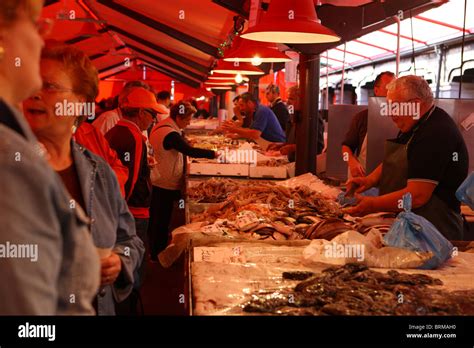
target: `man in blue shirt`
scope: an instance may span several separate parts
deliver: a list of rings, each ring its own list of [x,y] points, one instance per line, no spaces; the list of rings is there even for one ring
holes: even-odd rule
[[[260,139],[260,137],[269,142],[285,142],[286,138],[285,134],[276,116],[271,109],[266,106],[259,104],[252,94],[247,92],[240,96],[239,105],[240,110],[244,112],[247,115],[251,115],[252,121],[249,129],[247,128],[237,127],[228,123],[224,124],[222,128],[227,132],[231,133],[235,133],[242,137],[254,140]]]

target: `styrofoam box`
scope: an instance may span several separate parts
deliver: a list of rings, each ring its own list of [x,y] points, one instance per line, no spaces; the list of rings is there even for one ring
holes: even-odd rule
[[[250,166],[249,169],[249,176],[252,178],[279,178],[284,179],[288,177],[287,169],[286,166],[279,167],[257,166]]]
[[[191,175],[202,175],[225,176],[249,176],[249,164],[235,164],[201,163],[190,163],[188,173]]]

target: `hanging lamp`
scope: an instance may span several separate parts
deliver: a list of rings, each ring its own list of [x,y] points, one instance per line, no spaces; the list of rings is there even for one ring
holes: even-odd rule
[[[279,51],[275,43],[266,43],[243,39],[240,37],[235,37],[232,48],[224,55],[224,61],[233,62],[247,62],[257,66],[263,63],[280,62],[288,62],[292,60],[285,54]]]
[[[196,93],[197,96],[202,97],[210,98],[214,96],[214,93],[213,93],[204,86],[204,83],[201,83],[199,88]]]
[[[225,74],[215,73],[213,74],[208,76],[208,79],[211,80],[216,80],[217,83],[217,80],[228,80],[232,78],[233,77],[229,74]],[[242,80],[244,81],[248,81],[249,79],[249,78],[244,76],[240,73],[237,74],[239,74],[242,76]]]
[[[316,12],[314,4],[314,0],[272,0],[266,13],[262,15],[261,19],[255,26],[251,27],[240,36],[243,38],[258,41],[283,43],[304,44],[327,43],[340,41],[340,37],[335,32],[321,24]]]
[[[234,75],[239,73],[243,75],[264,75],[264,71],[254,66],[249,63],[241,62],[228,62],[220,60],[217,65],[212,71],[212,74],[216,73],[225,74],[230,74]]]

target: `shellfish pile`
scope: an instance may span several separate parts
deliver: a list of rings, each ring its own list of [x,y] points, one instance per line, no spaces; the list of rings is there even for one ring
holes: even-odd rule
[[[239,190],[251,187],[258,187],[259,185],[266,186],[276,186],[275,182],[256,180],[238,180],[240,181],[224,178],[211,178],[189,189],[187,195],[189,200],[195,203],[220,203],[225,201],[230,195]]]
[[[316,275],[309,272],[283,272],[283,279],[301,281],[291,290],[268,291],[262,290],[252,296],[251,300],[242,305],[244,312],[259,314],[288,315],[470,315],[474,314],[474,291],[449,292],[429,287],[443,285],[442,281],[423,274],[403,274],[393,270],[384,273],[373,271],[360,264],[347,264],[343,266],[326,268],[321,274]],[[404,294],[401,302],[400,294]]]

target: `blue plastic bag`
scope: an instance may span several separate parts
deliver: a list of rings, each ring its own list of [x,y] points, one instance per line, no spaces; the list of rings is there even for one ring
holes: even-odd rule
[[[459,187],[456,192],[456,198],[463,203],[467,204],[470,208],[474,210],[474,172],[472,172]]]
[[[453,250],[453,245],[438,231],[434,225],[423,217],[415,214],[411,212],[412,198],[410,193],[403,195],[403,207],[405,211],[399,213],[395,221],[388,232],[384,237],[384,241],[387,246],[402,248],[414,251],[425,252],[431,252],[434,256],[418,268],[422,269],[433,269],[437,268],[450,258]]]

